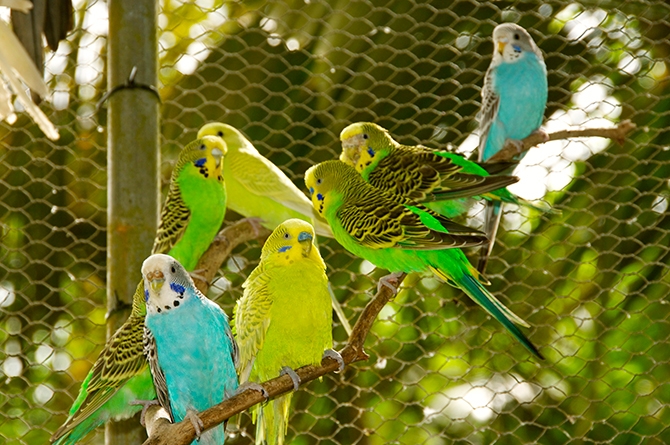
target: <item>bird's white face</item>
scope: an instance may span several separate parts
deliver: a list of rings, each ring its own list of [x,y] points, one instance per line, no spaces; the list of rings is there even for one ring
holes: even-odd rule
[[[180,263],[170,256],[162,254],[154,254],[147,258],[142,265],[142,273],[144,281],[145,295],[145,299],[148,313],[157,314],[164,313],[179,307],[185,298],[186,286],[190,279],[187,273],[183,268]]]
[[[503,61],[507,63],[513,63],[519,60],[526,54],[536,52],[536,46],[527,31],[519,26],[514,24],[507,23],[496,27],[493,32],[494,50],[493,61],[499,63]]]

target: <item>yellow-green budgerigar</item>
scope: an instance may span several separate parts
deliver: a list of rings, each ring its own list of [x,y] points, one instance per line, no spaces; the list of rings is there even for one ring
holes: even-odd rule
[[[440,279],[459,288],[503,325],[514,337],[536,356],[542,356],[516,325],[529,326],[489,293],[479,280],[479,274],[458,247],[481,244],[486,238],[475,234],[472,230],[458,225],[425,207],[400,196],[391,194],[367,184],[355,169],[339,160],[323,162],[308,169],[305,175],[305,183],[311,194],[314,207],[329,223],[336,239],[345,249],[377,266],[395,273],[404,272],[431,272]]]
[[[533,207],[533,205],[513,195],[505,187],[518,181],[518,177],[503,175],[492,175],[482,166],[458,154],[446,151],[436,151],[423,146],[408,146],[397,143],[385,128],[371,122],[358,122],[345,127],[340,134],[342,149],[340,160],[352,166],[360,173],[364,180],[377,188],[412,199],[449,218],[462,214],[468,207],[467,197],[480,197],[492,201],[500,201]]]
[[[145,402],[157,398],[147,362],[144,356],[142,343],[146,310],[143,282],[141,280],[133,297],[132,311],[128,319],[107,342],[85,380],[65,422],[50,439],[57,445],[70,445],[76,443],[94,429],[109,420],[120,420],[130,418],[143,408],[135,402]],[[164,205],[157,235],[152,249],[152,253],[168,253],[176,258],[192,271],[200,257],[210,245],[222,225],[226,208],[226,196],[222,173],[222,161],[227,149],[224,140],[214,136],[207,136],[190,143],[181,152],[173,171],[169,192]]]
[[[287,219],[296,218],[315,223],[316,234],[332,238],[332,233],[326,222],[314,213],[309,199],[276,165],[260,154],[250,141],[237,129],[227,124],[214,122],[205,125],[198,131],[198,138],[208,135],[220,136],[227,144],[228,150],[223,171],[228,193],[228,208],[246,217],[261,217],[263,227],[273,230]]]
[[[280,373],[289,373],[297,387],[299,380],[292,369],[307,365],[320,363],[325,351],[328,355],[336,354],[332,349],[332,316],[325,264],[313,242],[315,234],[311,224],[299,219],[289,219],[277,227],[263,246],[260,262],[243,285],[244,293],[234,309],[233,329],[239,348],[238,370],[241,384],[262,382],[277,377]],[[263,405],[252,408],[253,419],[256,424],[256,444],[282,445],[286,435],[292,392]]]

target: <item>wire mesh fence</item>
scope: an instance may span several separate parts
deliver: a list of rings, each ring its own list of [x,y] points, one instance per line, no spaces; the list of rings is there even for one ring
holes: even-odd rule
[[[476,120],[484,74],[492,57],[491,33],[496,24],[511,20],[527,28],[545,56],[549,77],[549,99],[544,126],[550,132],[570,125],[603,126],[629,118],[639,127],[622,146],[600,138],[552,142],[531,150],[515,173],[522,179],[510,189],[526,199],[543,199],[561,212],[543,214],[509,206],[489,268],[490,290],[532,326],[529,336],[547,358],[534,361],[498,324],[456,290],[429,277],[409,277],[403,290],[381,313],[365,345],[371,359],[303,387],[296,395],[288,434],[290,443],[428,443],[567,443],[662,444],[670,442],[669,363],[670,310],[667,305],[670,226],[668,218],[670,94],[670,7],[662,0],[619,2],[441,2],[348,1],[163,2],[159,19],[164,175],[166,182],[177,154],[205,122],[216,120],[235,125],[303,190],[302,174],[312,164],[339,156],[339,131],[353,121],[374,121],[386,127],[400,142],[470,152],[477,143]],[[61,140],[50,143],[25,116],[0,127],[0,227],[3,235],[0,251],[0,439],[11,444],[45,443],[66,416],[80,385],[105,341],[106,114],[95,106],[105,91],[106,3],[95,1],[76,4],[75,31],[47,61],[47,76],[54,95],[42,106],[60,130]],[[352,322],[360,314],[382,272],[345,252],[335,241],[323,239],[320,245],[335,292]],[[209,294],[230,314],[243,282],[257,262],[261,246],[252,242],[234,252]],[[254,433],[246,413],[232,430],[227,443],[251,443]],[[475,206],[462,222],[479,227],[481,207]],[[339,346],[347,339],[343,328],[336,322],[335,339]],[[103,443],[101,430],[83,443]],[[227,221],[239,218],[229,211]]]

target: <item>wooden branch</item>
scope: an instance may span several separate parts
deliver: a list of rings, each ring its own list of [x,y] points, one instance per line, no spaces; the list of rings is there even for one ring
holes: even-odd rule
[[[365,360],[369,357],[364,351],[364,343],[370,330],[380,311],[394,295],[388,287],[382,286],[373,299],[368,303],[358,319],[346,346],[340,352],[345,364],[348,365],[357,361]],[[161,412],[162,408],[151,406],[148,411],[145,419],[147,431],[149,437],[143,445],[189,445],[195,438],[195,431],[189,419],[176,424],[167,422]],[[203,421],[205,430],[216,426],[233,416],[265,400],[259,392],[252,389],[248,389],[243,392],[211,408],[199,413],[199,418]],[[316,379],[328,373],[337,371],[339,367],[338,362],[331,358],[324,358],[319,366],[305,366],[295,370],[303,384]],[[283,375],[261,384],[272,398],[293,390],[293,383],[289,375]],[[407,274],[401,274],[398,279],[398,287],[402,282]]]
[[[230,224],[219,232],[208,249],[199,260],[193,280],[196,286],[203,294],[206,294],[217,272],[220,268],[223,262],[229,257],[231,252],[239,245],[254,239],[262,241],[270,235],[271,231],[261,226],[259,218],[245,218]]]
[[[545,142],[583,137],[600,137],[609,138],[622,145],[625,139],[626,135],[637,127],[630,120],[626,120],[619,123],[617,126],[608,128],[582,128],[563,130],[548,134],[548,139],[545,137],[546,133],[534,133],[522,140],[522,144],[516,144],[508,140],[501,151],[492,157],[488,162],[502,162],[507,161],[537,145]]]

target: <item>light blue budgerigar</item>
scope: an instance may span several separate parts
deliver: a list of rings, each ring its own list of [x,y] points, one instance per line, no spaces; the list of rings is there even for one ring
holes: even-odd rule
[[[159,404],[166,409],[175,423],[187,418],[191,421],[199,438],[198,445],[220,445],[224,443],[224,426],[220,425],[202,433],[202,422],[196,413],[213,406],[234,395],[239,383],[235,368],[238,355],[238,349],[232,334],[228,318],[221,308],[198,291],[188,273],[173,257],[163,254],[153,254],[145,260],[142,267],[142,273],[144,280],[147,311],[144,335],[144,350],[150,366]]]
[[[548,95],[547,73],[542,54],[530,35],[523,27],[512,23],[497,25],[493,32],[494,51],[492,60],[485,77],[482,92],[482,104],[479,116],[480,131],[479,152],[478,161],[486,162],[502,149],[507,140],[519,141],[538,131],[542,123]],[[501,214],[501,202],[487,203],[484,231],[489,239],[489,243],[479,262],[478,270],[483,273],[494,244]]]

